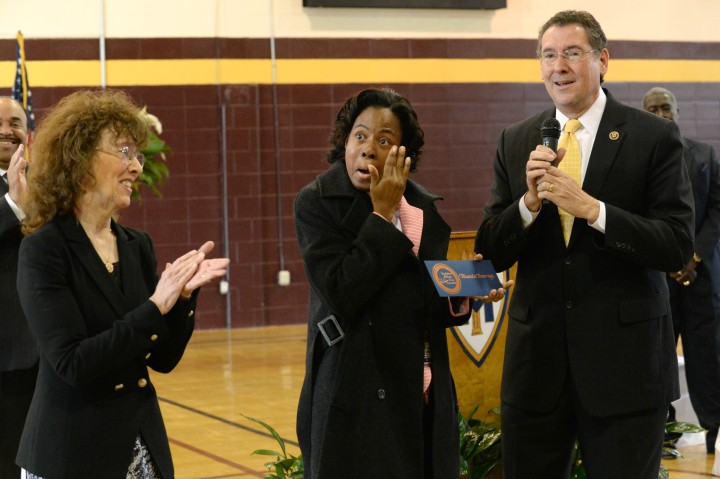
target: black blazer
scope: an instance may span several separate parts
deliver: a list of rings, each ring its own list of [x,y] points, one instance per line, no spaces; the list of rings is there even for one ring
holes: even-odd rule
[[[712,145],[685,138],[683,138],[684,146],[684,157],[692,186],[695,208],[695,251],[701,258],[706,267],[715,274],[720,275],[720,256],[716,254],[720,232],[720,164]]]
[[[0,177],[0,371],[7,371],[28,369],[37,363],[38,355],[35,343],[29,330],[21,307],[16,285],[18,252],[23,236],[21,232],[19,221],[5,198],[8,188],[4,180]]]
[[[547,411],[554,406],[570,374],[585,408],[591,415],[606,416],[666,405],[679,396],[677,364],[665,272],[681,270],[693,252],[693,205],[691,187],[682,158],[682,144],[677,125],[648,113],[621,104],[607,93],[607,104],[597,133],[583,185],[584,191],[605,203],[607,215],[605,235],[590,227],[585,220],[576,220],[567,249],[564,243],[557,207],[550,203],[544,204],[533,225],[524,229],[517,204],[527,189],[525,167],[530,153],[539,144],[542,119],[555,115],[554,108],[505,129],[500,135],[494,166],[494,178],[490,198],[484,209],[485,217],[476,237],[476,251],[483,253],[501,271],[517,262],[517,276],[509,311],[509,322],[501,393],[502,401],[531,411]]]
[[[423,476],[423,347],[426,330],[432,349],[433,439],[434,479],[457,479],[459,438],[453,385],[450,372],[445,328],[468,321],[469,313],[460,317],[451,317],[447,299],[439,297],[422,261],[428,259],[446,259],[450,230],[433,203],[440,198],[409,180],[405,192],[406,201],[423,210],[423,227],[418,259],[412,252],[412,242],[392,224],[374,214],[369,195],[354,188],[349,179],[344,162],[339,161],[300,191],[295,202],[295,218],[299,245],[310,287],[310,296],[306,372],[298,409],[297,428],[307,479],[360,479],[379,478],[412,479]],[[329,348],[318,330],[318,322],[334,314],[347,336]]]
[[[37,340],[41,356],[38,381],[18,453],[18,464],[27,470],[48,479],[124,479],[130,463],[134,442],[138,433],[142,435],[164,479],[172,479],[174,475],[168,442],[155,391],[148,373],[148,367],[163,373],[171,371],[180,360],[194,327],[194,297],[188,302],[179,302],[165,317],[149,299],[156,286],[156,259],[150,237],[145,233],[112,223],[118,245],[122,292],[113,281],[76,218],[70,214],[57,218],[24,239],[21,245],[18,288],[31,330]]]

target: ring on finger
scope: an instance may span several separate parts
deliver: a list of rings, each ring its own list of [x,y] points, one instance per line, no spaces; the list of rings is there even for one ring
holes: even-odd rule
[[[548,187],[548,191],[552,193],[554,188],[554,184],[550,183],[550,186]]]

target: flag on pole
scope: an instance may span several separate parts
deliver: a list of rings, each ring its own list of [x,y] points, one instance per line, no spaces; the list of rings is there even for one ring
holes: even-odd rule
[[[35,119],[32,107],[32,96],[29,84],[25,60],[24,40],[22,33],[18,30],[17,37],[16,64],[17,64],[15,81],[12,90],[12,97],[22,105],[27,115],[27,125],[28,129],[27,136],[27,143],[30,147],[32,135],[35,125]]]

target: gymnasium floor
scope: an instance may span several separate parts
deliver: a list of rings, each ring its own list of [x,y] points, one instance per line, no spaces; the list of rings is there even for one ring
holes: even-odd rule
[[[243,415],[259,419],[271,425],[287,441],[288,453],[298,454],[295,432],[295,414],[304,372],[305,336],[306,326],[300,325],[250,329],[196,331],[179,366],[169,376],[155,373],[152,377],[159,395],[174,458],[177,479],[264,478],[266,457],[250,454],[257,449],[279,450],[277,444],[263,427],[247,419]],[[703,445],[680,449],[686,458],[665,462],[673,479],[694,479],[711,476],[713,458],[705,453]]]

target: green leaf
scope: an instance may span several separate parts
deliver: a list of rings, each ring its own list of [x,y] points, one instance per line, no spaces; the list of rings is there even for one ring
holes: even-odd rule
[[[683,422],[671,422],[666,424],[666,431],[670,433],[697,433],[704,432],[705,429],[695,424]]]
[[[267,424],[262,421],[258,419],[246,416],[241,414],[243,417],[259,424],[269,431],[276,441],[280,446],[282,450],[282,457],[287,457],[286,451],[285,444],[283,440],[276,430]]]
[[[280,455],[278,452],[270,450],[259,449],[252,452],[251,455],[260,455],[275,456],[280,457]]]
[[[501,430],[496,430],[494,431],[489,431],[485,433],[482,437],[481,441],[477,444],[480,451],[484,451],[495,445],[500,443],[501,437]]]
[[[573,469],[573,470],[571,474],[570,479],[587,479],[587,475],[584,466],[583,466]]]
[[[471,473],[471,479],[483,479],[497,466],[503,462],[499,459],[496,459],[483,464],[474,468]]]
[[[670,479],[670,473],[668,469],[663,465],[661,463],[660,467],[658,479]]]
[[[673,459],[683,457],[683,456],[678,450],[673,447],[662,447],[662,452],[664,456],[668,455],[672,455],[674,457],[665,457],[665,459]]]

